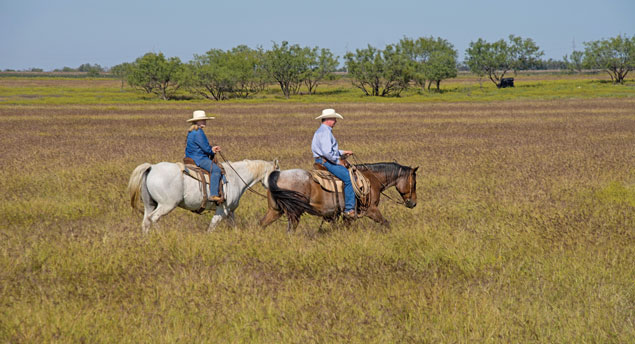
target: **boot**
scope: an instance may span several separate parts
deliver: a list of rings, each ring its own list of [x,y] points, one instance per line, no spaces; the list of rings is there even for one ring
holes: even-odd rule
[[[351,210],[344,212],[343,215],[345,218],[353,219],[356,218],[356,214],[354,210]]]
[[[208,199],[208,201],[217,203],[218,204],[222,203],[224,201],[221,197],[217,196],[210,196]]]

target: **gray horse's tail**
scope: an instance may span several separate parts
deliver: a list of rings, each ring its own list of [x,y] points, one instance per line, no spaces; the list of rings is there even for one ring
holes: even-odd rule
[[[146,175],[150,170],[152,165],[148,163],[143,163],[135,168],[132,173],[129,181],[128,188],[128,192],[130,196],[130,203],[132,208],[137,210],[143,213],[143,209],[141,206],[140,197],[141,199],[141,189],[145,180]]]
[[[301,215],[305,212],[314,215],[319,215],[317,211],[310,205],[310,201],[308,197],[301,193],[296,191],[278,188],[277,182],[281,171],[272,171],[268,178],[269,191],[278,208],[288,217],[289,221],[296,223],[298,222]]]

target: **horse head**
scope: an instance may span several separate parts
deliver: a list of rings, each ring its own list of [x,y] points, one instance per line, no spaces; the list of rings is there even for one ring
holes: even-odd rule
[[[410,208],[414,208],[417,203],[416,188],[416,171],[418,170],[418,166],[414,168],[407,167],[408,173],[400,175],[400,176],[395,186],[402,198],[406,207]]]

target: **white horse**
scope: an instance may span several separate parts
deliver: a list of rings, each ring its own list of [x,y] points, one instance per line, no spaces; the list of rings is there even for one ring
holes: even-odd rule
[[[200,208],[204,196],[199,181],[183,173],[178,163],[162,162],[154,165],[144,163],[136,167],[131,175],[128,186],[128,190],[132,207],[140,211],[140,198],[144,205],[142,227],[144,234],[148,233],[150,226],[177,207],[194,211]],[[227,162],[221,163],[225,169],[227,183],[222,184],[226,200],[217,207],[214,202],[208,202],[206,210],[216,209],[207,231],[212,231],[222,219],[228,218],[232,226],[235,226],[234,215],[233,211],[238,207],[240,198],[247,188],[252,186],[260,180],[266,189],[268,177],[272,171],[279,170],[278,161],[245,160],[237,162]]]

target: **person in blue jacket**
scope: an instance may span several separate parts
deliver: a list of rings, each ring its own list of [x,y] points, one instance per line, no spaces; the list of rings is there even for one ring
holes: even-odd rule
[[[221,151],[221,147],[217,146],[210,146],[209,142],[203,130],[206,127],[207,119],[214,119],[214,117],[206,116],[205,111],[199,110],[193,112],[193,117],[186,122],[194,122],[189,129],[185,151],[185,156],[191,158],[195,162],[197,166],[202,168],[210,172],[210,186],[209,201],[218,202],[222,200],[219,196],[219,185],[221,177],[221,170],[213,161],[215,154]]]
[[[321,120],[321,124],[314,134],[311,146],[312,153],[316,163],[322,164],[326,169],[338,178],[342,180],[344,184],[344,189],[345,205],[344,216],[349,217],[355,217],[355,206],[356,202],[355,195],[345,159],[348,156],[352,155],[353,151],[339,150],[338,143],[331,131],[339,119],[344,119],[341,115],[336,113],[334,109],[324,109],[321,115],[316,118]]]

